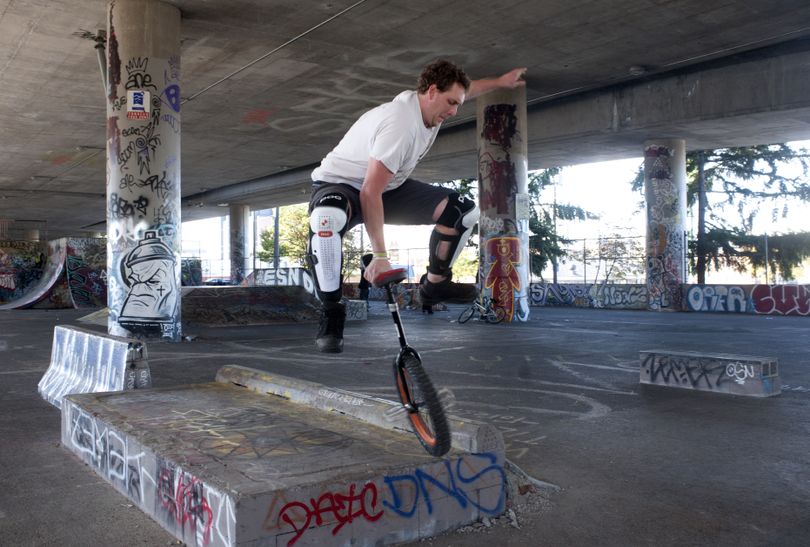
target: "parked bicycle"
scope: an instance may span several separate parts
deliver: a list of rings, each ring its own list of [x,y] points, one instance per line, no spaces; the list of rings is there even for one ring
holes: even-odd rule
[[[462,311],[458,319],[458,323],[465,323],[477,313],[479,314],[479,319],[494,324],[502,322],[504,320],[506,312],[503,308],[497,305],[497,300],[486,297],[482,297],[482,302],[474,301],[470,307]]]

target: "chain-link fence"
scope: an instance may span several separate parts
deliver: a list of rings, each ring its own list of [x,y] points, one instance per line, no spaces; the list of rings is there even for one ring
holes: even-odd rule
[[[549,265],[543,273],[544,280],[562,283],[645,283],[645,236],[619,236],[613,235],[604,237],[573,239],[561,247],[565,250],[564,256]]]

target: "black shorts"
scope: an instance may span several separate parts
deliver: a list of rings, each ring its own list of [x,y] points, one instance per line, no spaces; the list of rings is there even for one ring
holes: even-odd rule
[[[382,197],[385,223],[395,225],[409,225],[436,224],[432,217],[437,205],[454,191],[453,189],[429,184],[412,179],[407,179],[402,185],[393,190],[383,192]],[[330,193],[338,193],[346,197],[351,206],[351,214],[347,226],[347,230],[363,222],[363,219],[358,190],[351,186],[343,184],[315,182],[312,188],[312,194],[309,206],[310,214],[316,201]]]

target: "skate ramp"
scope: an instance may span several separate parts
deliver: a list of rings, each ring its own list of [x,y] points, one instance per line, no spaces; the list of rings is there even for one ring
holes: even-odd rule
[[[48,242],[48,251],[46,263],[42,276],[36,284],[21,297],[13,301],[0,305],[0,310],[27,309],[41,303],[44,308],[57,307],[73,307],[65,303],[70,302],[70,296],[65,271],[67,251],[67,242],[66,238],[62,238]]]
[[[43,273],[38,282],[18,298],[0,305],[0,310],[25,309],[29,308],[46,309],[93,308],[106,305],[106,243],[102,239],[82,238],[61,238],[48,242],[47,257]]]

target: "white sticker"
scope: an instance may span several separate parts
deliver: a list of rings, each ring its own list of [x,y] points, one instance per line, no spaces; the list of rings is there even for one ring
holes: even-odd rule
[[[150,96],[150,92],[143,90],[128,90],[127,95],[127,119],[148,119],[149,117],[151,105]]]

